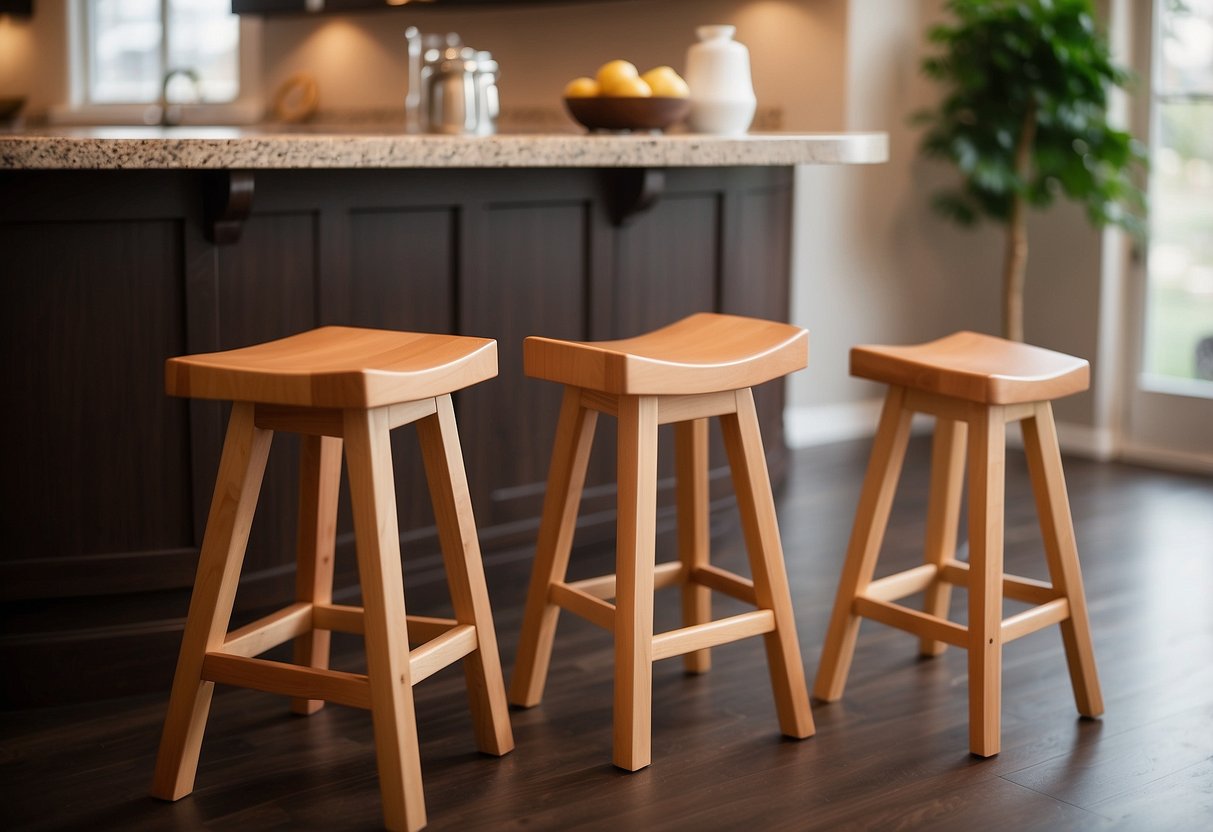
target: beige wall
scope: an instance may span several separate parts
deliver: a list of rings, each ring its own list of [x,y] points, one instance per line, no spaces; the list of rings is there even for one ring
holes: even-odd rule
[[[492,51],[503,67],[501,86],[504,106],[558,108],[562,87],[572,76],[591,75],[600,64],[617,57],[628,59],[643,69],[668,63],[681,71],[696,25],[712,22],[737,25],[737,38],[751,47],[755,86],[762,105],[783,109],[786,125],[794,129],[838,129],[844,117],[841,78],[844,56],[845,2],[834,0],[633,0],[618,2],[460,11],[398,9],[332,18],[268,19],[264,28],[264,62],[268,89],[275,89],[291,72],[307,71],[318,77],[324,109],[402,108],[406,74],[403,30],[413,24],[427,32],[457,31],[468,44]]]
[[[805,167],[799,170],[794,259],[794,320],[813,331],[813,366],[793,380],[790,399],[794,412],[809,413],[822,406],[868,401],[879,391],[846,377],[846,352],[859,341],[921,341],[959,328],[997,331],[1001,237],[996,228],[962,231],[931,215],[928,193],[953,174],[945,168],[916,158],[917,134],[905,122],[911,112],[934,101],[938,92],[918,74],[925,28],[940,17],[941,0],[628,0],[621,2],[466,12],[396,10],[341,16],[268,19],[263,28],[263,68],[268,91],[293,72],[306,69],[318,78],[324,109],[402,107],[405,72],[402,32],[414,22],[426,31],[457,31],[471,44],[494,51],[503,65],[502,91],[508,107],[555,107],[563,82],[613,57],[626,57],[642,67],[666,63],[680,69],[697,23],[732,22],[752,53],[756,89],[762,106],[781,108],[787,130],[873,129],[890,132],[891,161],[875,168]],[[1033,219],[1027,295],[1027,339],[1094,359],[1099,345],[1100,241],[1074,208],[1064,207]],[[33,23],[0,22],[0,94],[28,93],[34,110],[67,100],[65,0],[40,0]],[[1060,419],[1083,425],[1093,424],[1092,398],[1086,395],[1060,403]]]
[[[68,74],[66,0],[36,0],[34,17],[20,19],[0,14],[0,96],[23,96],[27,98],[25,112],[42,113],[50,106],[66,101],[69,95]]]
[[[917,72],[926,47],[921,34],[941,17],[942,0],[849,0],[844,88],[846,130],[886,130],[890,136],[890,162],[869,169],[805,167],[799,171],[794,263],[794,319],[812,330],[812,361],[809,371],[792,380],[790,434],[814,437],[813,414],[835,421],[845,416],[862,421],[852,433],[872,428],[872,397],[881,395],[876,386],[850,379],[846,372],[848,348],[862,342],[910,342],[937,337],[961,328],[998,334],[1002,240],[1001,230],[988,224],[968,231],[945,222],[930,211],[929,194],[955,176],[946,166],[917,158],[919,131],[907,125],[909,114],[938,100],[938,90]],[[1076,207],[1063,205],[1030,221],[1031,246],[1026,293],[1026,340],[1096,360],[1099,347],[1100,238]],[[1085,428],[1096,423],[1091,394],[1085,394],[1057,403],[1058,420]],[[869,406],[839,413],[838,403],[865,403]]]

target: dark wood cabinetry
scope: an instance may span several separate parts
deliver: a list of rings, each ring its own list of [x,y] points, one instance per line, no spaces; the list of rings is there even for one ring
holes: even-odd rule
[[[237,347],[329,323],[472,334],[499,339],[501,376],[457,396],[456,404],[474,504],[485,550],[501,557],[530,557],[561,391],[521,376],[521,340],[530,333],[587,340],[630,336],[696,311],[717,310],[775,318],[787,315],[792,170],[785,168],[668,169],[662,199],[622,227],[612,223],[605,198],[616,170],[256,171],[252,209],[233,244],[209,243],[204,195],[224,172],[13,172],[0,174],[0,336],[7,379],[0,461],[9,481],[0,527],[0,702],[9,706],[86,699],[168,687],[223,435],[224,405],[171,399],[163,394],[163,360],[172,355]],[[291,595],[296,492],[294,441],[280,434],[274,443],[237,604],[238,616]],[[412,431],[402,429],[393,437],[407,582],[442,579],[423,472]],[[613,532],[613,430],[599,431],[578,543],[608,540]],[[759,391],[764,433],[776,477],[783,465],[782,388],[777,383]],[[354,586],[351,524],[344,506],[339,541],[338,596]],[[719,445],[713,458],[716,485],[728,493]]]
[[[557,3],[566,4],[579,0],[427,0],[421,3],[409,4],[407,0],[392,2],[388,0],[324,0],[315,8],[309,9],[307,0],[231,0],[232,11],[237,14],[270,15],[313,13],[338,13],[363,10],[378,10],[412,5],[409,12],[423,11],[427,6],[443,8],[467,8],[522,7]],[[589,0],[589,2],[604,2],[604,0]],[[20,3],[24,0],[13,0]]]

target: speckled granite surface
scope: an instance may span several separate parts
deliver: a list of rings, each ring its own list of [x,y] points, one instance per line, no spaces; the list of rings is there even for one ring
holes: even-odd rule
[[[0,169],[252,169],[652,167],[694,167],[879,163],[888,160],[886,133],[807,134],[778,133],[723,137],[686,134],[648,135],[517,134],[486,137],[419,136],[383,131],[340,130],[292,132],[243,128],[52,128],[0,135]]]

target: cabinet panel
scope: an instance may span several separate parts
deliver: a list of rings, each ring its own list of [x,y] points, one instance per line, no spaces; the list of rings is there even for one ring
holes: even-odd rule
[[[116,695],[144,689],[171,673],[170,653],[148,653],[148,645],[168,646],[144,600],[192,580],[194,556],[187,404],[163,394],[163,358],[185,351],[182,222],[174,220],[7,222],[0,218],[0,353],[5,371],[5,407],[0,410],[0,467],[13,486],[6,489],[0,519],[0,674],[0,707]]]
[[[191,546],[192,536],[185,404],[163,395],[163,357],[184,351],[181,223],[166,221],[0,224],[0,248],[6,259],[0,285],[0,342],[5,368],[6,406],[0,410],[0,432],[7,438],[0,451],[0,467],[18,488],[6,490],[5,509],[0,514],[0,560],[131,553]]]
[[[787,321],[790,289],[788,277],[790,269],[792,190],[787,186],[739,188],[728,192],[725,224],[726,266],[722,283],[722,312]],[[765,443],[768,449],[782,449],[784,442],[783,415],[786,381],[776,380],[755,389],[755,399]],[[812,372],[812,336],[810,332],[810,369],[803,372]],[[777,460],[782,460],[782,454],[776,454]]]
[[[462,332],[498,339],[500,377],[460,394],[460,425],[478,522],[482,527],[538,517],[561,394],[559,386],[526,378],[523,372],[522,342],[529,335],[576,339],[585,338],[587,267],[587,205],[576,203],[489,205],[469,220],[468,229],[478,237],[461,289]]]
[[[501,376],[455,397],[482,547],[526,551],[534,542],[559,404],[560,387],[523,378],[521,340],[532,333],[579,340],[631,336],[697,311],[717,310],[779,318],[787,315],[790,170],[670,169],[659,201],[620,229],[610,223],[603,197],[609,171],[257,171],[252,213],[235,244],[218,246],[205,239],[201,172],[33,172],[0,175],[0,251],[0,343],[14,396],[0,423],[9,439],[0,460],[24,485],[0,514],[0,667],[0,706],[67,701],[167,688],[222,440],[225,404],[174,400],[163,394],[163,360],[169,356],[241,346],[332,323],[489,336],[499,341]],[[292,594],[297,490],[295,440],[276,436],[237,602],[238,621]],[[392,438],[408,585],[443,579],[414,432],[406,427]],[[614,419],[603,418],[595,445],[577,544],[609,543],[614,527]],[[759,391],[759,409],[775,478],[780,477],[782,384]],[[347,501],[339,527],[338,594],[349,603],[355,575]],[[662,472],[671,472],[672,439],[663,428]],[[664,481],[662,525],[669,528],[671,483]],[[724,475],[724,456],[714,438],[713,474]],[[725,498],[728,481],[720,476],[712,493]]]
[[[395,209],[357,210],[349,213],[349,282],[345,291],[350,325],[389,329],[453,333],[455,312],[454,282],[456,231],[456,213],[448,208],[429,209]],[[409,427],[394,431],[392,441],[399,525],[403,535],[424,540],[421,553],[435,549],[432,541],[434,518],[415,428]],[[342,511],[339,522],[343,532],[353,533],[347,495],[343,495]],[[403,547],[406,560],[414,553],[412,547]]]
[[[618,233],[616,263],[612,283],[613,337],[630,337],[667,324],[695,312],[714,311],[717,307],[719,197],[709,194],[674,194],[660,200],[657,205]]]
[[[217,314],[216,327],[219,349],[230,349],[279,338],[315,327],[317,321],[315,251],[316,224],[313,212],[254,215],[245,223],[239,243],[216,247]],[[264,602],[265,593],[284,598],[293,585],[293,575],[280,573],[295,560],[294,545],[297,516],[297,489],[298,439],[291,434],[275,435],[246,554],[243,584],[270,582],[273,588],[260,586],[247,597],[239,597],[238,604],[243,608]],[[195,407],[216,408],[226,420],[227,405],[209,404]],[[199,479],[212,483],[215,471],[208,471]],[[217,471],[218,454],[211,457]]]

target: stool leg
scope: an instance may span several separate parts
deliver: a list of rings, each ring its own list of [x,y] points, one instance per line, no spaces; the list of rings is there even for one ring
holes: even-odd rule
[[[682,591],[682,613],[684,627],[711,622],[711,590],[690,578],[696,568],[708,565],[710,552],[708,454],[708,419],[698,419],[675,424],[676,492],[679,555],[685,574]],[[705,648],[684,655],[684,667],[688,673],[704,673],[711,668],[710,650]]]
[[[296,600],[316,604],[331,604],[335,553],[335,542],[343,440],[337,437],[305,435],[301,437],[300,462],[300,497],[297,542]],[[297,638],[294,644],[294,662],[299,665],[324,669],[329,667],[331,632],[313,629]],[[320,710],[325,701],[294,698],[291,706],[294,713],[308,715]]]
[[[944,562],[955,558],[965,461],[966,423],[938,417],[933,440],[925,551],[925,562],[940,567]],[[925,591],[924,613],[940,618],[947,618],[952,585],[937,577]],[[924,656],[939,656],[947,649],[945,642],[922,638],[920,642],[920,653]]]
[[[1104,708],[1096,667],[1074,532],[1051,406],[1049,402],[1037,403],[1035,416],[1023,421],[1024,443],[1043,536],[1047,561],[1053,586],[1069,600],[1070,616],[1060,626],[1077,707],[1082,716],[1095,717],[1103,713]]]
[[[240,575],[240,571],[273,433],[255,428],[253,404],[235,403],[232,409],[200,555],[197,572],[157,758],[151,792],[156,797],[175,801],[193,790],[201,743],[215,683],[200,679],[206,651],[219,648],[225,639]]]
[[[416,423],[435,514],[456,621],[476,627],[477,649],[463,659],[463,664],[478,747],[482,752],[500,756],[513,749],[514,745],[490,604],[451,396],[446,395],[436,398],[437,412]]]
[[[426,822],[409,662],[407,631],[387,407],[368,410],[347,410],[343,419],[357,555],[364,605],[364,630],[373,727],[385,824],[389,830],[419,830]]]
[[[566,572],[598,412],[581,407],[579,388],[566,387],[556,433],[550,466],[535,559],[525,610],[509,697],[511,704],[531,708],[542,699],[560,607],[548,602],[548,589],[551,583],[563,582]]]
[[[782,734],[796,738],[810,737],[814,729],[774,502],[752,391],[747,388],[736,392],[737,412],[720,417],[753,577],[757,606],[774,612],[775,629],[764,636],[770,676]]]
[[[861,618],[852,612],[853,601],[871,581],[883,539],[908,440],[912,412],[903,408],[905,388],[891,387],[887,393],[860,497],[837,594],[824,645],[813,694],[822,701],[835,701],[842,696],[852,660]]]
[[[614,765],[633,772],[651,763],[651,702],[657,478],[657,397],[620,396],[618,408],[618,508],[617,525],[614,699]]]
[[[970,746],[972,753],[986,758],[1000,751],[1001,648],[1005,468],[1005,418],[1001,407],[992,406],[987,408],[977,407],[969,425],[969,503],[970,581],[968,589],[968,651]]]

